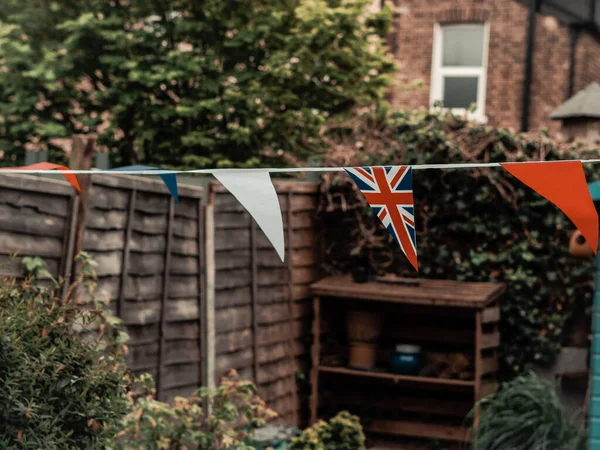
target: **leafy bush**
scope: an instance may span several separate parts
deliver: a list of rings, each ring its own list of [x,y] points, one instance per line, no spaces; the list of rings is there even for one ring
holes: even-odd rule
[[[121,345],[107,348],[101,337],[110,330],[99,306],[89,305],[85,312],[60,298],[60,285],[53,289],[38,288],[35,278],[19,284],[9,280],[0,280],[0,448],[38,449],[43,448],[69,449],[100,448],[116,433],[115,427],[126,411],[126,368],[122,359]],[[43,266],[32,260],[27,260],[28,268],[35,273],[43,272]],[[96,329],[96,338],[86,339],[79,333],[92,327]]]
[[[473,436],[473,448],[481,450],[527,450],[550,449],[581,450],[585,449],[585,433],[571,423],[554,386],[530,373],[504,384],[497,395],[479,402],[481,409],[479,425]]]
[[[244,443],[249,431],[262,426],[275,415],[256,394],[256,389],[253,383],[239,380],[236,373],[232,371],[228,377],[224,378],[219,387],[213,391],[203,388],[199,389],[194,397],[186,398],[177,397],[172,404],[156,401],[153,396],[154,390],[151,377],[143,376],[135,390],[130,393],[131,411],[123,420],[123,429],[116,436],[111,448],[115,450],[154,449],[174,450],[189,448],[195,448],[216,450],[234,448],[238,450],[252,450],[253,448]],[[203,408],[204,401],[209,406],[210,415]]]
[[[301,436],[293,439],[288,450],[365,450],[365,437],[358,417],[354,416],[345,411],[339,413],[328,422],[320,421],[311,427],[305,430]]]
[[[559,349],[567,321],[572,311],[591,305],[593,261],[575,260],[568,252],[569,234],[574,228],[564,214],[553,205],[500,168],[420,170],[413,174],[420,277],[476,281],[506,282],[508,290],[501,300],[502,324],[501,356],[505,373],[520,372],[532,362],[549,362]],[[365,165],[420,164],[568,159],[584,157],[583,149],[554,142],[543,133],[517,134],[509,130],[488,127],[451,116],[422,111],[414,112],[402,111],[385,118],[358,118],[330,129],[325,133],[329,149],[323,158],[326,165]],[[377,272],[414,276],[414,271],[346,174],[328,174],[323,178],[321,207],[330,271],[350,272],[358,257],[367,259]],[[594,173],[587,167],[588,181],[592,181]]]

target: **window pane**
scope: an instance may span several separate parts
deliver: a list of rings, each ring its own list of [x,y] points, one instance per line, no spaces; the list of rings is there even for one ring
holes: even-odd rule
[[[443,59],[442,66],[482,66],[483,54],[483,45],[484,29],[483,25],[459,25],[455,26],[446,26],[442,28],[443,38]]]
[[[444,77],[444,87],[443,106],[447,108],[463,108],[468,109],[472,104],[477,102],[478,77]]]

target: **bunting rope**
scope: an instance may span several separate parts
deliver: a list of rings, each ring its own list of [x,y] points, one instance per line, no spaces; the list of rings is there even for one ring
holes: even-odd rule
[[[28,169],[6,169],[0,168],[0,172],[5,172],[15,174],[46,174],[50,175],[79,174],[138,175],[151,175],[188,174],[202,174],[229,173],[237,171],[279,173],[325,172],[341,172],[345,171],[347,167],[338,167],[316,167],[266,168],[226,168],[204,169],[180,170],[153,169],[151,170],[104,170],[100,169],[78,170],[68,170],[60,169],[50,170]],[[410,166],[414,170],[449,169],[457,169],[480,168],[501,167],[501,165],[547,163],[580,162],[583,164],[600,163],[600,159],[594,159],[580,160],[577,159],[573,160],[537,161],[510,162],[474,163],[430,164],[417,164],[413,165],[397,163],[388,165],[397,165]]]

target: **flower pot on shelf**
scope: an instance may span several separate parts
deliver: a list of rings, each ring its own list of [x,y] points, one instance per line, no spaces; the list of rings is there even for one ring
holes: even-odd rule
[[[352,310],[347,312],[347,332],[349,344],[349,366],[362,369],[375,369],[377,345],[381,335],[382,323],[381,317],[378,313],[370,311]]]
[[[390,357],[390,365],[391,371],[398,374],[411,375],[418,375],[421,368],[421,349],[419,346],[411,345],[397,345],[394,352],[393,351]]]

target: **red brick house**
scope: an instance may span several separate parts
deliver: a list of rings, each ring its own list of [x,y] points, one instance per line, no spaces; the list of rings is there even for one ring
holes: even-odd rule
[[[476,105],[475,118],[496,126],[526,131],[545,127],[555,134],[560,128],[560,122],[550,120],[550,114],[568,98],[594,81],[600,81],[600,0],[382,0],[393,4],[394,18],[390,47],[398,62],[395,90],[390,94],[394,106],[414,109],[431,107],[438,101],[457,111],[464,111],[471,103]],[[401,89],[401,87],[416,81],[423,81],[423,88]]]

